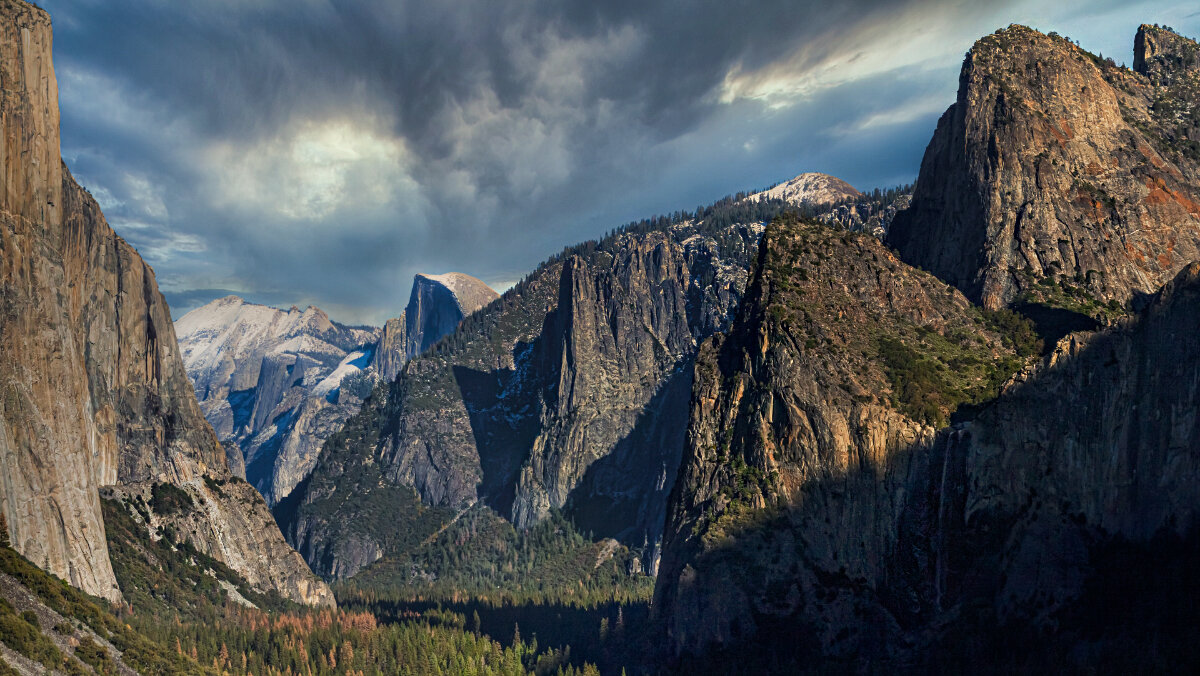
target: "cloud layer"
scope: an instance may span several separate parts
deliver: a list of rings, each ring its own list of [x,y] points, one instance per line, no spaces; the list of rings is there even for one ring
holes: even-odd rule
[[[342,321],[377,323],[400,312],[414,272],[463,271],[500,286],[521,276],[549,254],[628,220],[706,203],[737,190],[766,186],[808,169],[835,173],[862,189],[912,180],[937,116],[952,100],[962,55],[977,36],[1016,21],[1071,35],[1087,47],[1128,61],[1133,32],[1141,21],[1169,23],[1187,34],[1200,34],[1200,20],[1186,3],[1077,2],[1056,5],[1020,0],[1004,3],[859,0],[848,2],[761,1],[756,3],[547,0],[475,0],[366,3],[329,0],[216,0],[183,3],[166,0],[43,0],[55,20],[65,156],[77,178],[95,194],[113,225],[152,263],[177,313],[229,290],[266,303],[320,305]]]

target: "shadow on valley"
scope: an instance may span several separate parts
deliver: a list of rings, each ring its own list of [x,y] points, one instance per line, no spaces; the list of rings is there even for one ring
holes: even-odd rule
[[[1097,331],[1100,327],[1099,321],[1085,314],[1066,309],[1038,303],[1025,303],[1015,307],[1014,310],[1034,323],[1038,334],[1043,340],[1043,355],[1052,352],[1057,342],[1070,333],[1082,331]]]
[[[569,497],[565,511],[582,531],[593,533],[597,537],[611,537],[631,547],[652,546],[660,539],[670,490],[677,477],[688,418],[693,375],[694,356],[679,361],[640,414],[632,430],[616,444],[612,452],[591,464]]]
[[[369,610],[382,622],[398,622],[420,618],[429,619],[487,636],[507,647],[513,645],[514,639],[529,642],[536,640],[537,650],[542,651],[552,648],[559,653],[566,651],[566,662],[580,667],[585,663],[595,664],[603,674],[620,674],[623,668],[628,674],[649,673],[650,668],[642,659],[652,652],[649,607],[645,602],[630,604],[606,603],[587,608],[558,604],[496,605],[472,601],[461,603],[369,601],[344,604],[349,610]]]
[[[532,392],[512,391],[524,383],[517,383],[517,376],[513,369],[504,369],[488,372],[455,365],[453,372],[468,414],[472,433],[479,458],[482,478],[478,493],[483,502],[500,514],[511,515],[515,494],[516,477],[539,429],[539,404]],[[519,355],[522,351],[520,344],[514,352]]]
[[[881,466],[858,463],[845,475],[816,480],[799,488],[800,501],[760,509],[732,506],[733,521],[684,522],[688,549],[668,548],[655,599],[658,627],[670,628],[661,662],[677,673],[768,673],[890,671],[933,673],[1092,672],[1195,672],[1200,666],[1200,536],[1190,476],[1200,447],[1192,431],[1180,441],[1157,420],[1130,411],[1194,406],[1171,382],[1193,382],[1199,369],[1189,337],[1200,331],[1193,307],[1177,301],[1153,310],[1131,327],[1097,335],[1079,352],[981,408],[973,422],[940,431],[934,443],[893,453]],[[1023,420],[1030,431],[1011,429],[1013,420]],[[1088,478],[1115,471],[1106,482]]]

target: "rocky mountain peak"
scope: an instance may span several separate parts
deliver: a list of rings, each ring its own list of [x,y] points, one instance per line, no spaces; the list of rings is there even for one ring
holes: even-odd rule
[[[416,274],[405,315],[405,340],[407,357],[411,359],[426,350],[442,337],[452,332],[463,318],[499,297],[497,293],[483,282],[469,275],[456,272],[442,274]]]
[[[1163,84],[1182,74],[1195,73],[1200,69],[1200,46],[1194,41],[1178,34],[1166,27],[1144,24],[1139,27],[1135,37],[1133,70],[1148,77],[1157,84]]]
[[[732,330],[703,344],[697,358],[684,454],[667,527],[655,606],[678,648],[702,651],[709,643],[728,643],[737,631],[750,633],[765,618],[818,608],[836,618],[811,591],[821,587],[813,581],[831,571],[850,579],[869,581],[885,576],[886,555],[896,541],[876,539],[905,511],[903,483],[911,449],[927,446],[957,406],[988,399],[1021,362],[982,312],[957,291],[931,275],[905,265],[874,237],[840,231],[818,224],[778,218],[764,233],[758,265]]]
[[[271,504],[289,493],[311,468],[324,437],[355,411],[374,379],[343,393],[342,382],[367,369],[379,331],[348,327],[332,321],[324,311],[311,305],[302,310],[294,305],[287,311],[247,302],[233,295],[211,302],[184,315],[175,323],[185,364],[204,413],[231,454],[231,463],[246,463],[245,475]]]
[[[796,206],[824,206],[860,197],[862,193],[840,178],[817,172],[807,172],[767,190],[748,196],[746,200],[757,201],[771,199],[779,199]]]
[[[1067,39],[1015,25],[978,40],[964,60],[957,100],[942,117],[924,157],[910,208],[896,215],[887,239],[907,261],[937,274],[989,308],[1032,301],[1058,303],[1071,296],[1090,313],[1141,301],[1171,278],[1182,266],[1200,256],[1200,196],[1196,188],[1200,170],[1200,122],[1195,119],[1194,90],[1182,88],[1181,81],[1162,84],[1094,56]]]

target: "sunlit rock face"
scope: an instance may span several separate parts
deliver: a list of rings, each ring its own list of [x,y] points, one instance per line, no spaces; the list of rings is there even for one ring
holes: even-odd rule
[[[1053,663],[1074,671],[1101,671],[1116,661],[1147,665],[1163,654],[1191,654],[1195,641],[1174,627],[1195,625],[1192,577],[1200,541],[1200,378],[1200,286],[1196,104],[1200,47],[1161,28],[1139,29],[1134,70],[1119,69],[1059,38],[1016,26],[979,40],[964,62],[958,102],[942,117],[925,157],[910,209],[897,214],[887,237],[896,250],[814,225],[771,228],[733,329],[700,346],[684,454],[671,502],[654,607],[668,634],[669,658],[693,665],[724,654],[776,664],[833,664],[835,670],[954,672],[983,659],[1019,672]],[[1059,316],[1094,312],[1089,330],[1055,334],[1044,351],[983,378],[966,377],[982,365],[1008,362],[1014,334],[996,335],[1013,317],[1004,306],[1065,301]],[[963,391],[983,385],[978,406],[957,407],[955,417],[928,416]]]
[[[99,501],[100,487],[160,483],[184,485],[232,477],[226,455],[201,412],[185,372],[166,303],[159,292],[151,268],[107,224],[94,199],[77,184],[60,161],[58,93],[51,58],[51,23],[47,13],[27,3],[9,1],[0,5],[0,106],[3,137],[3,179],[0,183],[0,471],[0,500],[15,548],[31,560],[90,593],[114,600],[121,598],[108,555]],[[224,532],[222,548],[209,549],[213,540],[196,539],[193,543],[247,577],[302,603],[332,603],[331,593],[286,546],[277,530],[249,533],[237,522],[223,522],[214,510],[199,510],[192,516],[211,530]],[[265,504],[252,492],[251,498],[222,508],[239,510],[259,521],[270,518]],[[277,585],[282,579],[307,580],[302,584]]]
[[[1045,280],[1079,286],[1102,303],[1139,303],[1200,255],[1200,71],[1196,58],[1196,42],[1144,25],[1137,34],[1136,72],[1097,59],[1064,38],[1048,36],[1022,26],[1014,26],[977,41],[963,64],[957,101],[943,115],[924,156],[911,207],[897,215],[887,238],[906,260],[951,282],[974,300],[992,309],[1010,304]]]
[[[420,274],[415,276],[409,302],[404,314],[406,356],[410,359],[422,353],[442,337],[452,332],[463,318],[498,298],[498,293],[476,278],[460,273],[451,272],[442,275]]]
[[[802,173],[792,179],[764,191],[750,195],[745,199],[753,201],[776,199],[795,206],[827,206],[861,197],[862,193],[840,178],[817,172]]]

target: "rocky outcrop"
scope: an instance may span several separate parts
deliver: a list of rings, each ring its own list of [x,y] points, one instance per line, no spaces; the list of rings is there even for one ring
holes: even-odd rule
[[[244,577],[255,589],[276,591],[284,597],[312,605],[332,606],[336,603],[332,591],[312,574],[300,555],[281,537],[269,511],[262,507],[262,498],[250,484],[236,477],[217,479],[210,476],[177,485],[185,497],[165,508],[155,508],[156,486],[160,491],[163,484],[150,481],[123,484],[102,488],[102,498],[129,505],[144,505],[142,514],[130,509],[131,515],[142,520],[142,524],[155,540],[164,532],[190,543],[199,550],[221,561]]]
[[[889,581],[891,556],[901,541],[896,525],[910,506],[909,486],[929,473],[923,451],[933,445],[935,429],[957,405],[992,397],[1002,380],[1021,363],[979,310],[946,284],[901,262],[874,238],[843,233],[816,224],[777,220],[765,233],[756,275],[731,331],[707,341],[697,357],[684,456],[672,497],[654,606],[677,651],[700,652],[756,633],[761,622],[802,622],[810,640],[835,653],[873,650],[877,627],[851,621],[855,608],[873,605],[872,593]],[[847,580],[846,590],[830,584],[830,579]]]
[[[407,339],[406,328],[406,317],[403,312],[399,318],[388,319],[382,330],[377,348],[372,363],[381,379],[386,383],[392,382],[408,360],[406,352]]]
[[[939,449],[944,465],[962,473],[963,484],[959,499],[945,499],[942,508],[961,529],[1007,525],[992,582],[999,614],[1046,624],[1082,591],[1088,568],[1089,546],[1101,536],[1145,543],[1165,532],[1184,537],[1200,523],[1200,359],[1193,340],[1200,327],[1200,262],[1185,268],[1159,292],[1140,316],[1106,332],[1068,336],[1040,370],[1006,392],[1003,398],[960,429],[941,435]],[[969,569],[970,558],[946,543],[936,550],[940,559],[960,566],[942,575],[937,591],[944,608],[971,592],[961,581],[980,574]],[[1040,413],[1050,409],[1059,412],[1051,418]],[[1150,569],[1129,574],[1155,574]]]
[[[556,311],[541,334],[537,367],[544,374],[540,422],[525,462],[516,481],[511,517],[517,527],[525,527],[545,517],[551,508],[562,508],[595,462],[608,456],[616,466],[603,468],[616,476],[598,476],[599,467],[589,476],[591,493],[578,501],[618,497],[623,493],[653,494],[653,486],[637,486],[646,479],[656,483],[676,473],[678,444],[665,443],[656,455],[641,447],[636,458],[622,459],[618,444],[638,427],[639,417],[648,416],[639,433],[658,435],[647,422],[666,430],[682,428],[683,411],[647,410],[659,387],[691,354],[695,343],[688,323],[687,300],[690,279],[683,248],[662,234],[622,242],[610,254],[591,263],[576,255],[563,262]],[[652,526],[635,517],[630,526],[641,526],[639,535],[645,536]],[[630,474],[617,467],[632,461],[639,473]],[[611,504],[589,505],[602,513]]]
[[[1135,35],[1133,70],[1148,77],[1152,84],[1159,86],[1169,86],[1183,80],[1194,80],[1196,74],[1200,69],[1200,46],[1195,41],[1179,35],[1168,28],[1142,24]]]
[[[413,489],[426,505],[464,509],[480,501],[517,525],[527,526],[554,509],[565,509],[580,527],[652,551],[660,536],[666,496],[678,462],[695,341],[725,326],[741,295],[759,226],[712,227],[688,222],[660,230],[615,236],[601,243],[589,243],[545,264],[495,302],[465,319],[455,332],[403,367],[383,402],[372,402],[323,453],[294,514],[283,517],[289,537],[321,575],[343,578],[403,545],[404,535],[376,507],[392,495],[404,500]]]
[[[793,206],[810,206],[815,207],[828,206],[861,197],[862,193],[840,178],[817,172],[801,173],[794,178],[764,191],[750,195],[746,199],[750,201],[780,200]]]
[[[463,318],[496,299],[499,295],[479,279],[461,273],[451,272],[441,275],[419,274],[415,276],[409,302],[404,313],[406,357],[410,359],[422,353],[442,337],[453,332]]]
[[[877,197],[864,195],[863,198],[834,205],[824,213],[815,215],[820,221],[833,226],[854,232],[862,232],[884,240],[896,215],[909,207],[911,203],[911,187],[904,189],[896,189],[893,194],[885,194]]]
[[[887,239],[906,261],[938,274],[990,309],[1042,296],[1048,284],[1105,304],[1140,303],[1200,253],[1200,122],[1197,118],[1197,71],[1184,54],[1194,54],[1195,43],[1160,29],[1140,29],[1135,73],[1099,59],[1060,37],[1014,25],[980,40],[968,53],[962,69],[957,101],[942,116],[923,160],[911,207],[897,215]]]
[[[0,498],[16,550],[85,591],[114,600],[121,596],[109,561],[99,501],[99,487],[152,481],[178,484],[231,476],[225,453],[201,413],[183,368],[167,306],[157,288],[152,270],[107,224],[93,198],[76,183],[60,161],[57,95],[51,59],[51,27],[46,13],[26,3],[6,2],[0,9],[0,63],[4,179],[0,184],[0,401]],[[278,562],[264,556],[248,556],[228,563],[245,575],[267,578]],[[265,519],[266,505],[259,501],[241,507]],[[252,537],[286,545],[269,531]],[[317,595],[292,597],[301,602],[329,600]],[[312,589],[328,591],[321,582],[310,578]],[[311,575],[301,564],[294,575]]]
[[[324,440],[360,408],[376,379],[368,365],[376,354],[379,330],[344,326],[333,321],[319,308],[279,310],[228,296],[191,311],[175,322],[183,361],[205,416],[227,448],[236,449],[236,462],[245,466],[242,476],[248,479],[271,505],[288,494],[311,470]]]

